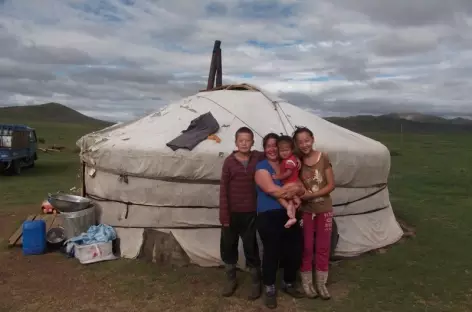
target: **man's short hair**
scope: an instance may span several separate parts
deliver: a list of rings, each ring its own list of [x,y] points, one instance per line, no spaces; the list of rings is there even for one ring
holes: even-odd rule
[[[254,134],[252,130],[247,127],[242,127],[237,130],[235,135],[235,139],[237,139],[239,134],[250,134],[252,139],[254,139]]]

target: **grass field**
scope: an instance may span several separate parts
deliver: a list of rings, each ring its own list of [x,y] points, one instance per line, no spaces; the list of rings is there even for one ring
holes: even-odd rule
[[[393,246],[385,253],[370,254],[332,265],[330,286],[334,299],[328,302],[303,300],[294,301],[286,297],[281,298],[281,311],[351,312],[356,311],[472,311],[472,270],[470,266],[472,237],[472,135],[405,135],[402,140],[399,135],[383,134],[369,134],[400,154],[392,158],[390,185],[391,197],[397,216],[416,228],[416,237]],[[261,302],[250,303],[245,300],[244,289],[240,289],[233,299],[219,298],[222,272],[216,269],[186,268],[177,270],[138,261],[118,261],[82,266],[75,261],[56,254],[27,258],[21,256],[20,251],[3,248],[0,254],[0,311],[247,311],[263,311]],[[68,149],[62,153],[40,154],[36,168],[24,171],[20,177],[0,177],[0,242],[5,240],[28,213],[39,212],[39,203],[48,193],[79,186],[77,176],[79,169],[78,156],[73,150],[76,139],[82,134],[93,130],[85,126],[50,124],[33,124],[38,130],[38,136],[45,138],[47,144],[65,145]]]

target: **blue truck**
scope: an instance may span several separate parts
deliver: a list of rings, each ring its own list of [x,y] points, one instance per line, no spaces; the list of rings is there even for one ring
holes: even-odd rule
[[[8,175],[19,175],[23,168],[29,168],[34,167],[37,156],[37,139],[35,129],[32,128],[25,125],[15,124],[0,124],[0,173],[4,173]]]

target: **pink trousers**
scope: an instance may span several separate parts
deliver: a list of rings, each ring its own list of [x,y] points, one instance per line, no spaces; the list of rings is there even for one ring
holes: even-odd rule
[[[333,212],[329,212],[317,214],[313,219],[313,214],[304,212],[303,215],[303,225],[304,245],[302,257],[302,263],[300,271],[303,272],[311,271],[313,267],[313,256],[316,270],[325,272],[328,271],[330,254]],[[316,239],[315,250],[314,249],[315,232],[316,234]],[[316,255],[314,257],[314,250]]]

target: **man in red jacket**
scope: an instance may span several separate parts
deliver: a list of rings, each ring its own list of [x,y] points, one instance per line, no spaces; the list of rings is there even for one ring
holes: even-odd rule
[[[235,133],[235,141],[237,150],[227,157],[223,166],[220,187],[220,221],[222,225],[220,248],[221,257],[225,265],[227,280],[222,295],[228,297],[234,293],[237,287],[236,272],[236,266],[238,259],[238,249],[239,237],[241,237],[247,266],[250,270],[252,278],[252,285],[248,300],[255,300],[261,296],[261,274],[260,270],[261,264],[256,235],[256,188],[254,179],[256,164],[264,158],[264,153],[257,151],[250,151],[254,143],[254,134],[248,127],[242,127]]]

